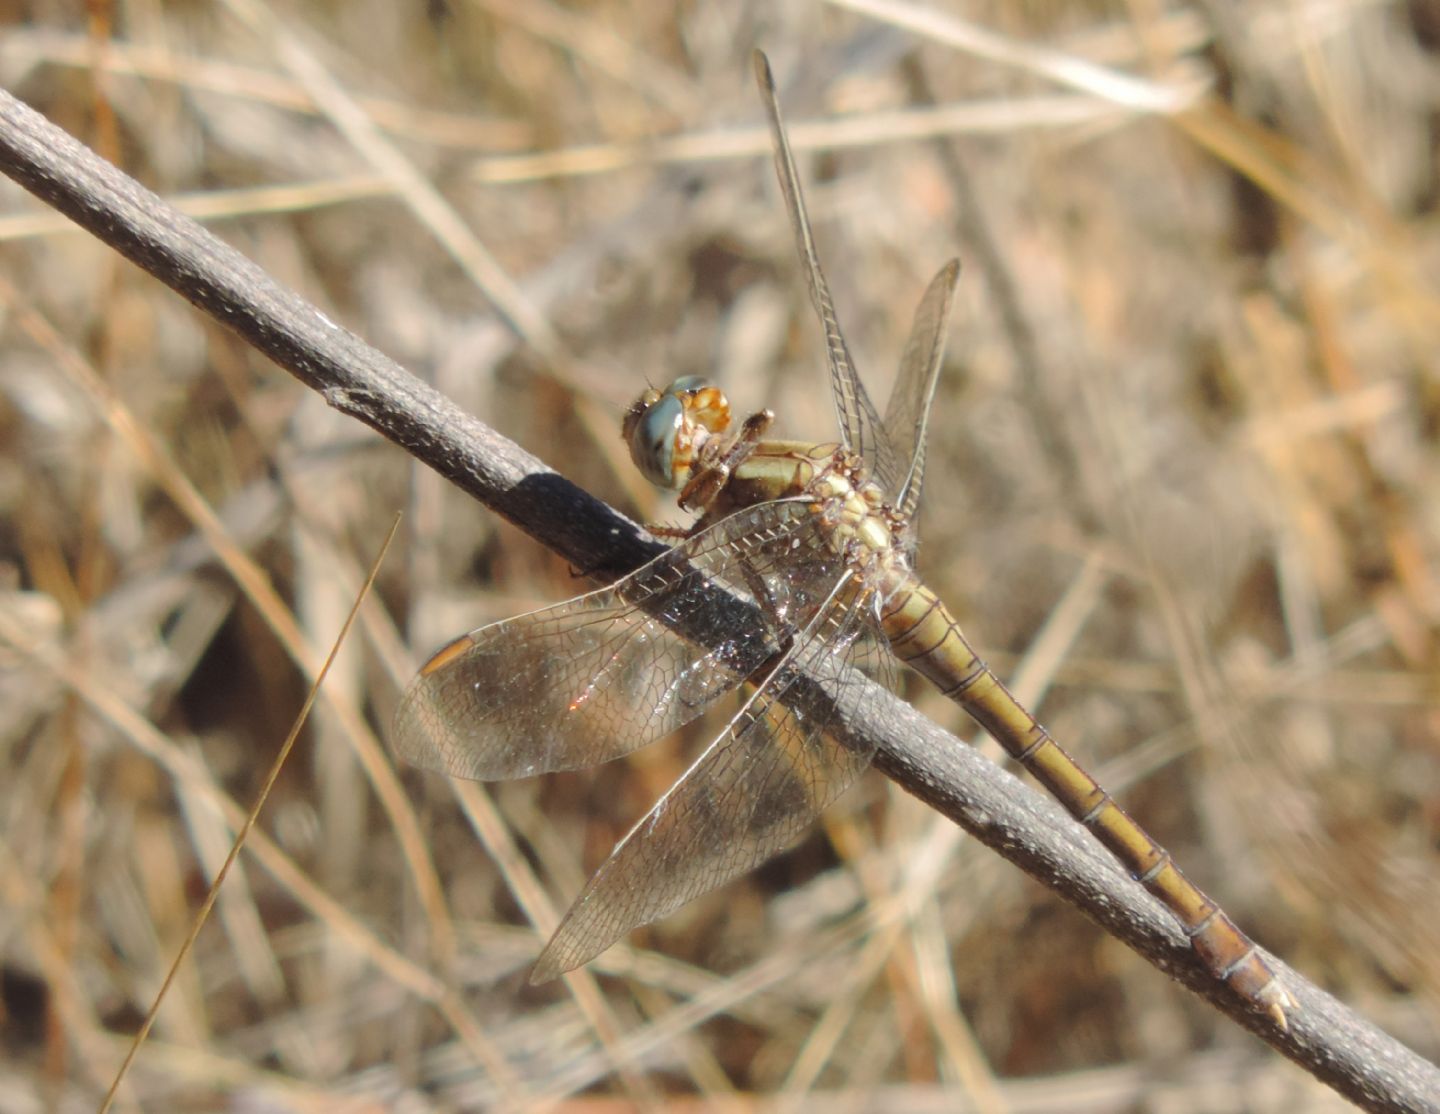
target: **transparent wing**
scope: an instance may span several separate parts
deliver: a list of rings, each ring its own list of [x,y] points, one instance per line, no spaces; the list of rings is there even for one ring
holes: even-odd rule
[[[832,606],[821,613],[716,740],[617,847],[584,888],[538,960],[530,980],[539,983],[585,963],[635,927],[657,919],[760,864],[801,836],[819,813],[852,784],[873,758],[873,748],[839,742],[828,730],[834,709],[828,698],[791,707],[789,702],[817,680],[828,694],[839,694],[855,681],[856,673],[843,667],[858,655],[893,685],[893,657],[877,655],[862,606]]]
[[[783,127],[774,79],[765,55],[757,49],[753,57],[758,82],[769,119],[778,178],[792,224],[811,297],[824,329],[833,395],[842,436],[847,447],[859,453],[871,466],[873,476],[886,492],[895,490],[903,475],[902,465],[889,443],[876,410],[859,379],[838,322],[830,294],[818,258],[791,149]]]
[[[902,355],[899,371],[886,410],[884,426],[888,441],[895,449],[904,470],[899,488],[886,488],[886,494],[896,498],[895,508],[907,518],[913,515],[919,500],[923,479],[928,418],[943,357],[947,330],[959,269],[959,260],[951,260],[933,278],[919,304]]]
[[[397,712],[391,740],[399,756],[414,764],[473,780],[496,780],[599,764],[656,740],[694,718],[717,697],[731,691],[789,642],[792,623],[803,625],[829,595],[842,572],[804,504],[773,502],[742,510],[683,543],[613,585],[548,608],[480,628],[437,653],[411,684]],[[748,609],[720,606],[726,592],[751,605]]]

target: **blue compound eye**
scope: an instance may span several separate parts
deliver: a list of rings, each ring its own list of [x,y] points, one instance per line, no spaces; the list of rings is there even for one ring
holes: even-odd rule
[[[643,407],[629,424],[628,439],[632,461],[647,480],[663,488],[680,487],[682,481],[676,474],[676,455],[677,441],[684,422],[685,408],[682,399],[675,393],[676,383],[657,399],[647,404],[643,398],[639,405]]]
[[[702,376],[693,375],[676,378],[666,389],[664,394],[671,395],[691,394],[711,386],[710,381]]]

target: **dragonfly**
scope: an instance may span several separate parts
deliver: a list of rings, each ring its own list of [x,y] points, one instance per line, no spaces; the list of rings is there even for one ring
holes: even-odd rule
[[[1283,1028],[1293,1001],[1250,939],[1059,745],[978,656],[941,600],[915,574],[915,515],[924,476],[926,435],[960,264],[952,259],[931,281],[917,309],[883,419],[856,373],[818,257],[770,66],[758,50],[753,63],[768,117],[779,181],[813,304],[822,327],[841,441],[822,444],[766,438],[774,415],[765,410],[736,425],[723,391],[695,376],[644,393],[625,415],[622,432],[638,470],[700,516],[669,551],[608,587],[467,633],[433,654],[401,699],[392,736],[396,753],[413,764],[467,779],[500,780],[597,765],[669,735],[728,694],[739,694],[739,711],[592,876],[541,953],[530,975],[538,983],[583,965],[629,932],[748,871],[793,842],[871,764],[873,745],[838,732],[832,713],[848,687],[873,679],[894,688],[902,661],[958,703],[1169,909],[1212,974]],[[835,696],[829,705],[804,698],[815,677]]]

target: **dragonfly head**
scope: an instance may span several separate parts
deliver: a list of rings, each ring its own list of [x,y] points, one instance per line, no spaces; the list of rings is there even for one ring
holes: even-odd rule
[[[660,487],[680,490],[688,483],[701,448],[710,436],[724,432],[730,426],[731,414],[728,400],[721,390],[697,375],[678,378],[662,391],[648,388],[628,410],[623,421],[622,432],[634,464],[648,480]]]

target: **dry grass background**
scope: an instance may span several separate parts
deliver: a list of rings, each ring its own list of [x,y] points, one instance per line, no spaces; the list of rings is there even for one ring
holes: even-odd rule
[[[695,372],[720,378],[742,412],[770,404],[790,435],[832,436],[817,335],[774,181],[747,53],[771,53],[834,292],[857,356],[881,399],[923,282],[953,253],[966,264],[934,421],[921,567],[1004,675],[1023,670],[1045,721],[1257,939],[1425,1054],[1440,1049],[1440,712],[1437,708],[1437,236],[1440,8],[1425,2],[935,4],[929,26],[901,26],[899,4],[469,3],[108,5],[24,4],[0,37],[0,83],[189,211],[333,316],[575,480],[647,521],[674,516],[631,472],[615,433],[620,408],[645,384]],[[304,694],[284,628],[322,648],[333,636],[394,511],[409,507],[405,537],[308,730],[132,1074],[127,1099],[151,1109],[514,1109],[525,1096],[584,1110],[781,1095],[791,1108],[1053,1110],[1316,1110],[1339,1101],[1026,879],[872,776],[801,847],[613,949],[576,994],[523,981],[545,920],[677,774],[702,733],[594,771],[496,787],[463,786],[367,760],[409,669],[452,634],[581,590],[575,572],[319,401],[153,281],[3,183],[0,289],[0,894],[0,1111],[94,1108]],[[168,490],[179,473],[197,487],[284,605],[242,591]],[[1043,50],[1131,76],[1134,99],[1177,90],[1194,103],[1178,118],[1119,103],[1081,70],[1056,81]],[[418,175],[412,183],[335,123],[349,97]],[[904,872],[935,856],[934,890],[904,910]],[[941,723],[968,732],[957,711],[917,683],[908,694]],[[170,454],[158,471],[136,448],[148,436]],[[955,43],[979,28],[1012,54]]]

